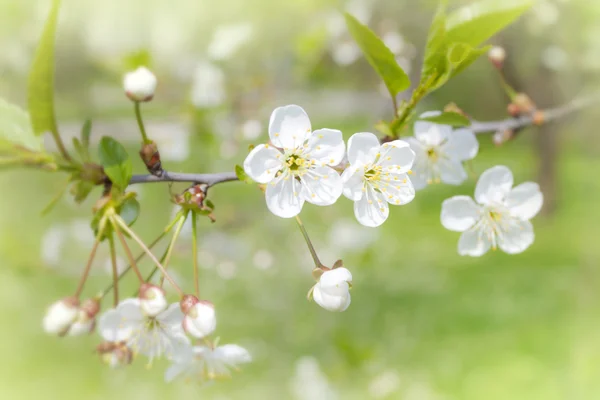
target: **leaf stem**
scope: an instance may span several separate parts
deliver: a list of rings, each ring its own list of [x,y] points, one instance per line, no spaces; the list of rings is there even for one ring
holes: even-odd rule
[[[137,122],[143,141],[144,144],[148,144],[152,142],[152,141],[148,139],[144,124],[142,119],[141,112],[140,102],[136,101],[134,103],[134,108]]]
[[[312,243],[306,230],[299,216],[295,216],[296,220],[308,247],[316,267],[317,268],[321,268],[325,266],[320,262],[320,261]]]
[[[111,217],[111,222],[124,250],[129,261],[141,284],[145,282],[137,265],[129,247],[120,228],[121,225],[119,220],[114,216]]]
[[[166,270],[170,261],[171,255],[175,244],[178,237],[187,218],[188,211],[184,211],[186,212],[182,212],[178,219],[178,222],[176,226],[175,231],[167,248],[164,257],[164,261],[161,261],[163,266]],[[164,282],[164,275],[160,277],[159,285],[162,289]]]

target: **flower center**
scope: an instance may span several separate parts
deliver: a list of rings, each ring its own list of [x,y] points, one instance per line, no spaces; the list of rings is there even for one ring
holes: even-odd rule
[[[427,151],[427,155],[428,159],[432,162],[437,162],[439,156],[435,149],[436,148],[429,148]]]
[[[372,166],[365,167],[365,173],[364,175],[365,179],[372,183],[378,182],[381,178],[382,172],[382,167],[378,165],[370,165]]]

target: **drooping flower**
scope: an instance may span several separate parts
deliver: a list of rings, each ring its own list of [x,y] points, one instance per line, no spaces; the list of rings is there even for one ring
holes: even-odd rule
[[[444,201],[442,205],[441,222],[447,229],[459,232],[463,232],[458,242],[458,251],[460,255],[481,256],[491,248],[499,248],[510,255],[522,252],[530,246],[534,240],[533,225],[528,221],[535,216],[541,208],[543,203],[543,196],[537,183],[531,182],[525,182],[513,188],[513,176],[510,170],[504,166],[495,166],[485,171],[480,177],[475,190],[475,199],[477,203],[467,196],[456,196]]]
[[[155,285],[146,283],[141,286],[139,293],[140,305],[143,312],[146,316],[155,317],[166,309],[168,305],[165,295],[165,293],[163,289]]]
[[[105,318],[104,329],[108,331],[114,331],[116,336],[124,339],[127,346],[136,354],[142,354],[148,357],[150,363],[155,358],[159,358],[163,356],[170,358],[178,348],[189,344],[189,340],[185,334],[182,327],[183,316],[178,303],[173,303],[166,309],[156,315],[149,315],[145,313],[139,298],[130,298],[121,302],[114,311],[118,314],[119,318],[112,316]]]
[[[397,140],[380,145],[379,141],[374,134],[365,132],[355,134],[348,140],[348,160],[350,164],[342,174],[342,179],[344,186],[343,192],[346,197],[354,201],[354,212],[358,221],[365,226],[374,227],[381,225],[389,216],[389,210],[388,203],[395,205],[401,205],[406,204],[414,198],[415,192],[407,173],[413,165],[415,154],[406,142]]]
[[[74,323],[78,316],[79,310],[79,302],[77,298],[73,297],[67,297],[52,304],[48,309],[43,319],[43,328],[45,332],[49,334],[62,336],[66,334],[73,323]]]
[[[351,302],[351,296],[349,291],[352,281],[352,276],[349,270],[342,267],[325,271],[321,276],[319,280],[312,289],[312,297],[317,304],[328,311],[339,312],[345,311],[349,306]]]
[[[276,108],[271,115],[269,126],[270,144],[262,144],[255,147],[244,160],[244,170],[255,182],[266,184],[266,203],[270,211],[283,218],[290,218],[299,214],[305,201],[321,206],[332,205],[342,193],[342,184],[340,176],[332,167],[340,163],[344,157],[345,147],[341,131],[330,129],[321,129],[311,132],[311,123],[305,111],[297,105]]]
[[[179,377],[186,379],[195,379],[202,381],[230,377],[230,369],[237,370],[239,365],[248,363],[252,361],[251,356],[248,351],[239,345],[232,344],[229,344],[213,348],[205,346],[195,346],[182,351],[173,358],[173,364],[166,369],[165,376],[165,381],[170,382]]]
[[[138,67],[140,68],[126,74],[123,80],[123,86],[126,94],[132,101],[139,102],[145,102],[149,101],[153,98],[157,84],[157,80],[154,74],[150,70],[145,67]]]
[[[474,133],[467,128],[454,129],[450,126],[424,121],[417,121],[414,125],[414,136],[406,139],[416,154],[416,159],[413,169],[414,174],[411,178],[414,186],[418,190],[425,187],[429,184],[442,182],[454,185],[458,185],[464,182],[468,176],[462,164],[463,161],[473,159],[478,153],[479,145]],[[429,117],[440,115],[439,111],[425,112],[420,117]]]
[[[71,325],[68,331],[68,336],[74,336],[88,334],[94,330],[96,323],[96,316],[100,310],[100,303],[98,299],[94,298],[84,300],[78,311],[78,315]]]
[[[183,325],[184,331],[196,338],[201,339],[213,333],[216,328],[216,319],[214,305],[208,301],[200,301],[195,296],[189,295],[185,295],[180,304],[181,309],[184,314]]]

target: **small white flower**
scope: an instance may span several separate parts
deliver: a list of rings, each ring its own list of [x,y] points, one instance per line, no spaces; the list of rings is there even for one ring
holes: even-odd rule
[[[43,320],[43,328],[46,333],[61,336],[67,333],[67,332],[73,323],[77,319],[79,312],[79,301],[75,298],[70,298],[70,297],[58,301],[52,304],[47,310]]]
[[[140,67],[132,72],[127,73],[124,78],[123,84],[126,94],[132,101],[139,102],[144,102],[149,101],[153,98],[157,84],[157,80],[154,74],[148,69],[144,67]]]
[[[423,121],[417,121],[414,125],[415,136],[406,139],[416,154],[416,160],[413,168],[414,174],[411,179],[416,190],[424,188],[429,184],[442,182],[454,185],[458,185],[464,182],[468,177],[461,162],[474,158],[478,154],[479,145],[474,133],[466,128],[453,130],[452,126]],[[421,117],[428,117],[440,115],[439,111],[425,112]]]
[[[252,359],[248,351],[242,347],[234,344],[229,344],[214,348],[203,346],[196,346],[192,348],[184,349],[173,359],[173,364],[165,371],[165,381],[170,382],[180,376],[186,379],[211,380],[224,377],[230,377],[230,368],[237,370],[239,365],[251,362]]]
[[[346,197],[354,201],[354,212],[358,221],[365,226],[374,227],[381,225],[388,217],[389,213],[388,203],[395,205],[403,205],[413,200],[415,193],[411,181],[407,175],[414,161],[415,155],[407,143],[401,140],[397,140],[380,145],[379,141],[374,134],[365,132],[355,134],[348,140],[348,160],[350,164],[342,174],[342,180],[344,184],[343,192]]]
[[[167,308],[168,304],[166,299],[164,290],[155,285],[149,284],[143,284],[140,290],[139,296],[140,300],[140,306],[143,313],[147,316],[154,317],[161,313]]]
[[[341,267],[324,272],[321,276],[319,280],[312,289],[312,296],[316,303],[328,311],[341,312],[346,310],[350,304],[351,298],[349,291],[352,281],[352,275],[348,269]]]
[[[447,229],[459,232],[463,232],[458,243],[458,251],[460,255],[481,256],[491,248],[495,249],[498,247],[508,254],[514,254],[522,252],[530,246],[534,240],[533,225],[528,221],[535,216],[541,208],[543,203],[543,196],[537,183],[531,182],[525,182],[513,188],[513,176],[510,170],[504,166],[495,166],[485,171],[480,177],[475,190],[475,199],[478,205],[469,196],[456,196],[444,201],[442,205],[441,222]]]
[[[125,365],[130,364],[133,358],[133,353],[125,341],[131,337],[132,330],[128,326],[122,325],[122,315],[115,309],[111,309],[100,316],[98,323],[98,332],[105,341],[97,347],[97,351],[100,355],[103,362],[113,368]]]
[[[343,158],[345,149],[342,134],[339,130],[323,129],[311,132],[311,123],[305,111],[297,105],[276,108],[271,115],[269,127],[270,144],[262,144],[255,147],[244,160],[244,170],[251,178],[260,183],[267,184],[266,193],[267,206],[272,213],[283,218],[290,218],[299,214],[305,201],[321,206],[332,205],[342,193],[342,183],[340,175],[331,167],[340,163]]]
[[[68,331],[68,336],[74,336],[88,334],[94,330],[96,323],[96,316],[100,309],[100,301],[94,298],[92,298],[84,301],[78,311],[77,317],[76,318],[71,325]]]
[[[213,333],[216,328],[216,319],[214,305],[207,301],[198,301],[196,298],[196,302],[192,306],[187,308],[184,316],[183,325],[184,330],[193,337],[201,339]]]
[[[178,303],[173,303],[165,310],[155,316],[145,314],[139,298],[130,298],[121,302],[116,309],[105,313],[99,328],[101,334],[107,341],[114,342],[124,341],[127,346],[136,354],[140,353],[148,357],[152,361],[154,357],[159,358],[165,355],[170,358],[178,348],[189,344],[189,340],[185,334],[182,327],[183,314],[180,309]]]

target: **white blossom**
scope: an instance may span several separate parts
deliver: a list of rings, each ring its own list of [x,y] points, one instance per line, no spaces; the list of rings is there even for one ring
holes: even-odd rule
[[[351,298],[349,291],[352,281],[352,275],[348,269],[341,267],[326,271],[322,274],[319,280],[312,289],[312,297],[317,304],[328,311],[341,312],[346,310],[350,304]]]
[[[530,246],[534,240],[533,225],[528,221],[535,216],[541,208],[543,203],[543,196],[537,183],[531,182],[525,182],[513,188],[513,176],[510,170],[504,166],[495,166],[485,171],[480,177],[475,190],[475,201],[467,196],[456,196],[444,201],[442,205],[441,222],[447,229],[459,232],[463,232],[458,243],[458,251],[460,255],[481,256],[491,248],[495,249],[498,247],[506,253],[513,254],[522,252]]]
[[[183,314],[179,307],[179,303],[173,303],[165,310],[155,316],[145,314],[139,298],[130,298],[121,302],[115,310],[108,311],[103,317],[103,322],[99,328],[101,334],[107,341],[124,341],[134,354],[142,354],[148,357],[151,362],[155,358],[159,358],[165,355],[170,359],[178,348],[189,344],[189,340],[185,334],[182,327]],[[111,336],[114,340],[106,339]]]
[[[159,287],[155,285],[149,284],[144,284],[140,289],[140,295],[139,293],[140,302],[140,306],[143,313],[148,316],[152,317],[156,316],[162,312],[167,308],[168,304],[166,299],[164,290]]]
[[[94,330],[96,323],[96,316],[100,309],[100,301],[95,298],[91,298],[84,301],[78,310],[77,316],[70,326],[68,333],[69,336],[74,336],[88,334]]]
[[[228,344],[214,348],[205,346],[196,346],[186,349],[182,349],[173,359],[173,364],[166,369],[165,376],[165,381],[170,382],[179,377],[186,379],[196,379],[200,381],[211,380],[226,377],[230,377],[230,369],[237,370],[240,364],[245,364],[251,362],[252,358],[248,351],[239,345],[232,344]]]
[[[388,217],[389,213],[388,203],[395,205],[403,205],[413,200],[415,193],[410,179],[407,174],[412,166],[415,155],[407,143],[401,140],[397,140],[380,145],[379,141],[374,134],[365,132],[355,134],[348,140],[348,160],[350,164],[342,174],[342,180],[344,184],[343,192],[346,197],[354,201],[354,212],[358,221],[365,226],[374,227],[381,225]]]
[[[196,338],[203,338],[213,333],[216,328],[216,318],[214,306],[213,304],[207,301],[198,301],[186,310],[183,322],[183,328],[187,333]]]
[[[103,362],[112,368],[116,368],[131,363],[133,357],[133,353],[127,345],[126,341],[131,337],[132,330],[128,327],[122,325],[122,316],[119,311],[115,309],[111,309],[99,317],[98,324],[98,332],[105,341],[96,348]]]
[[[140,67],[132,72],[126,74],[123,81],[123,85],[127,96],[133,101],[142,102],[149,101],[153,98],[157,84],[157,80],[154,74],[150,70],[145,67]]]
[[[450,126],[424,121],[417,121],[414,125],[414,136],[406,139],[416,154],[416,159],[413,169],[414,173],[412,179],[415,189],[420,190],[429,184],[442,182],[454,185],[458,185],[464,182],[468,176],[462,164],[463,161],[473,159],[478,153],[479,145],[474,133],[466,128],[454,129]],[[440,115],[439,111],[425,112],[420,118]]]
[[[47,310],[43,320],[43,328],[46,333],[61,336],[67,333],[67,332],[73,323],[77,318],[79,314],[79,303],[77,299],[73,298],[65,298],[53,303]]]
[[[251,178],[260,183],[267,184],[266,193],[267,208],[274,214],[283,218],[290,218],[299,214],[305,201],[321,206],[332,205],[342,193],[342,183],[340,175],[331,167],[340,163],[344,156],[345,146],[341,131],[332,129],[321,129],[311,132],[311,123],[305,111],[297,105],[276,108],[271,115],[269,126],[270,144],[262,144],[255,147],[244,160],[244,170]]]

